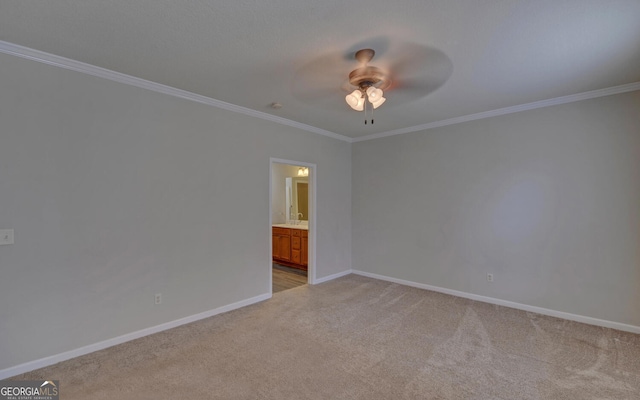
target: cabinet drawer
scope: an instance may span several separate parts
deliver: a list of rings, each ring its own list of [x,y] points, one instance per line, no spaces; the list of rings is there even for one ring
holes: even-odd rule
[[[301,254],[300,250],[291,250],[291,261],[296,264],[301,264]]]
[[[301,230],[297,229],[291,229],[291,236],[298,237],[302,236],[301,235]]]
[[[299,237],[292,236],[291,239],[291,248],[296,250],[300,250],[301,246],[301,238]]]
[[[301,237],[306,238],[308,238],[308,231],[306,230],[302,230],[301,233]]]
[[[292,235],[291,234],[291,229],[288,228],[272,227],[272,234],[288,236]]]

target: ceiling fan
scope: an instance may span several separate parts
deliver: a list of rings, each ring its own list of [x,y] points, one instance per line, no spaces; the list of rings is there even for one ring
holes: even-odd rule
[[[347,104],[353,109],[357,111],[362,111],[365,109],[367,100],[375,110],[387,100],[383,95],[383,90],[387,89],[391,83],[389,75],[379,68],[374,66],[367,65],[373,58],[376,52],[372,49],[361,49],[355,53],[355,58],[363,65],[350,72],[349,77],[349,84],[357,88],[345,97]]]
[[[351,51],[343,52],[337,51],[325,53],[312,59],[297,70],[292,84],[292,94],[302,102],[325,109],[340,112],[348,110],[344,101],[354,110],[361,111],[376,109],[385,102],[391,108],[423,98],[443,85],[451,75],[453,68],[451,60],[440,50],[420,44],[404,42],[394,44],[385,39],[366,42],[353,46]]]

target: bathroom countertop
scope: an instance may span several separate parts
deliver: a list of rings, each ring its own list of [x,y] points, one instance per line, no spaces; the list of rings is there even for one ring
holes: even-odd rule
[[[293,224],[274,224],[271,226],[276,227],[286,228],[295,229],[308,230],[308,225],[306,224],[295,225]]]

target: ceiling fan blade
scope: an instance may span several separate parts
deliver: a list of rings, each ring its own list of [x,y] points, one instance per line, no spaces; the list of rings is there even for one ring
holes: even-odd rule
[[[407,80],[400,82],[394,82],[394,84],[389,90],[385,91],[385,96],[389,99],[389,103],[395,105],[405,104],[425,97],[434,92],[444,84],[446,80],[440,79],[426,79],[417,79]]]
[[[426,75],[432,77],[436,76],[446,80],[451,75],[453,68],[453,64],[447,55],[443,52],[437,49],[431,47],[410,43],[404,43],[397,48],[389,57],[393,61],[389,67],[393,75],[398,79],[407,79],[419,77]]]
[[[332,52],[313,59],[298,69],[291,83],[291,92],[293,96],[302,101],[314,105],[326,103],[340,99],[344,101],[344,97],[351,88],[348,81],[348,75],[351,70],[357,67],[357,62],[353,59],[349,61],[339,52]]]
[[[391,72],[391,85],[385,92],[394,105],[410,102],[426,96],[438,89],[448,80],[453,71],[453,64],[446,54],[437,49],[412,43],[405,43],[398,46],[390,57],[394,57],[393,62],[389,68]]]

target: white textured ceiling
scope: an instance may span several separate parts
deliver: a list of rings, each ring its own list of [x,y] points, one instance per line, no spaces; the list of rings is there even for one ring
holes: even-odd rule
[[[222,1],[208,0],[0,0],[0,40],[76,60],[270,114],[354,138],[502,108],[640,81],[640,0],[321,0]],[[391,57],[407,44],[445,54],[452,67],[448,81],[428,95],[395,102],[393,91],[388,91],[386,104],[375,111],[375,125],[364,126],[362,113],[354,112],[346,105],[341,87],[350,70],[358,65],[347,57],[360,47],[373,47],[378,53],[372,64],[393,65]],[[301,85],[314,86],[316,82],[299,82],[310,70],[316,74],[337,56],[339,66],[328,65],[326,76],[319,77],[317,84],[326,89],[335,83],[335,91],[319,92],[322,97],[307,101],[295,89]],[[268,106],[276,100],[285,106],[277,111]],[[434,67],[422,59],[424,68]],[[344,67],[344,77],[335,71]]]

